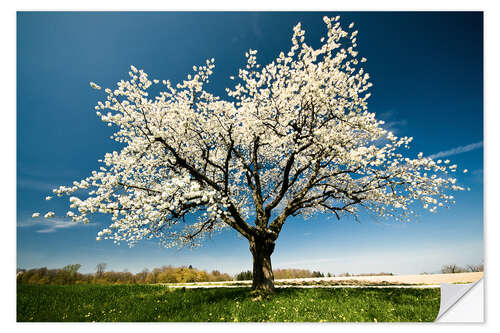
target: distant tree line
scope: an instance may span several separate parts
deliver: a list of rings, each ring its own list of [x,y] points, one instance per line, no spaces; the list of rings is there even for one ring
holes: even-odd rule
[[[320,277],[324,277],[324,273],[314,271],[312,272],[306,269],[295,269],[289,268],[287,269],[274,269],[273,271],[275,279],[288,279],[303,278]],[[235,280],[239,281],[248,280],[252,280],[252,271],[243,271],[236,275]],[[329,272],[327,276],[332,276]]]
[[[74,284],[78,281],[87,281],[90,277],[84,274],[77,273],[81,266],[80,264],[73,264],[65,266],[61,269],[49,269],[45,267],[27,270],[21,269],[17,269],[17,283],[42,284]]]
[[[286,279],[299,278],[303,278],[314,277],[314,273],[316,273],[305,269],[296,269],[290,268],[288,269],[278,269],[274,270],[274,275],[275,279]]]
[[[238,281],[252,280],[253,276],[252,271],[248,271],[250,270],[246,271],[243,271],[236,275],[235,279]]]
[[[275,279],[284,279],[303,278],[318,277],[318,273],[320,275],[322,274],[319,272],[312,272],[306,269],[274,269],[273,271]],[[243,271],[236,275],[235,280],[239,281],[248,280],[252,280],[252,271]]]
[[[204,282],[227,281],[234,280],[231,275],[215,270],[208,272],[194,268],[191,266],[174,267],[169,265],[154,269],[150,271],[147,269],[135,274],[127,271],[122,272],[106,271],[106,263],[97,264],[96,273],[89,273],[85,274],[77,272],[81,268],[80,264],[67,265],[61,269],[49,269],[45,267],[26,270],[22,269],[17,269],[17,282],[25,284],[51,284],[55,285],[74,284],[136,284],[169,283]]]
[[[181,267],[165,266],[151,270],[146,269],[136,274],[126,271],[122,272],[106,271],[107,263],[101,263],[96,266],[96,272],[86,274],[78,272],[81,267],[81,264],[71,264],[58,269],[49,269],[45,267],[26,270],[22,269],[17,269],[17,282],[27,284],[51,284],[55,285],[74,284],[138,284],[171,283],[208,282],[228,281],[235,280],[239,281],[248,280],[252,280],[252,273],[250,270],[241,272],[234,276],[214,270],[210,272],[194,268],[190,265]],[[316,278],[325,277],[325,273],[318,271],[312,271],[305,269],[290,269],[274,269],[274,279]],[[461,267],[455,264],[442,265],[441,273],[481,272],[485,269],[483,264]],[[341,277],[374,275],[393,275],[393,273],[374,273],[354,274],[345,272],[337,275],[326,273],[326,277]]]
[[[465,267],[461,267],[455,264],[451,264],[443,265],[441,269],[441,273],[446,274],[453,273],[474,272],[483,272],[484,270],[484,264],[480,263],[482,264],[474,265],[468,265]]]

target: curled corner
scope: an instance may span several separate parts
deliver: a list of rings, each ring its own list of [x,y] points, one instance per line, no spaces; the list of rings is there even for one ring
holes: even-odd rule
[[[473,283],[467,284],[456,284],[440,283],[441,291],[440,309],[435,321],[438,322],[483,322],[484,319],[483,314],[483,278]],[[474,289],[475,293],[470,291]]]

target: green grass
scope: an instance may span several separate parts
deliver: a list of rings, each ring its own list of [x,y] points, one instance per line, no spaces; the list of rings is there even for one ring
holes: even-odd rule
[[[250,292],[249,288],[174,289],[156,285],[84,285],[62,286],[17,285],[17,321],[58,322],[62,321],[77,322],[87,321],[106,322],[217,322],[259,322],[263,321],[282,322],[348,322],[371,321],[386,322],[403,321],[434,321],[439,311],[440,297],[440,289],[365,288],[279,288],[272,297],[258,300]]]

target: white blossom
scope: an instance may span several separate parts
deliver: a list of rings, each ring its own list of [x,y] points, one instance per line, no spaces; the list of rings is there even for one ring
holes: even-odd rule
[[[55,213],[51,211],[47,212],[44,216],[44,218],[51,218],[55,216]]]
[[[102,88],[100,86],[93,82],[90,82],[90,86],[94,89],[99,90]]]

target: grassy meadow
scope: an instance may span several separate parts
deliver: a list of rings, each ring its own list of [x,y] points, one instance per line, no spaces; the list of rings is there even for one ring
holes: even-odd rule
[[[440,289],[375,288],[279,288],[272,297],[255,297],[248,288],[175,289],[158,285],[17,285],[17,322],[208,322],[379,322],[393,322],[434,321],[439,311],[440,297]]]

